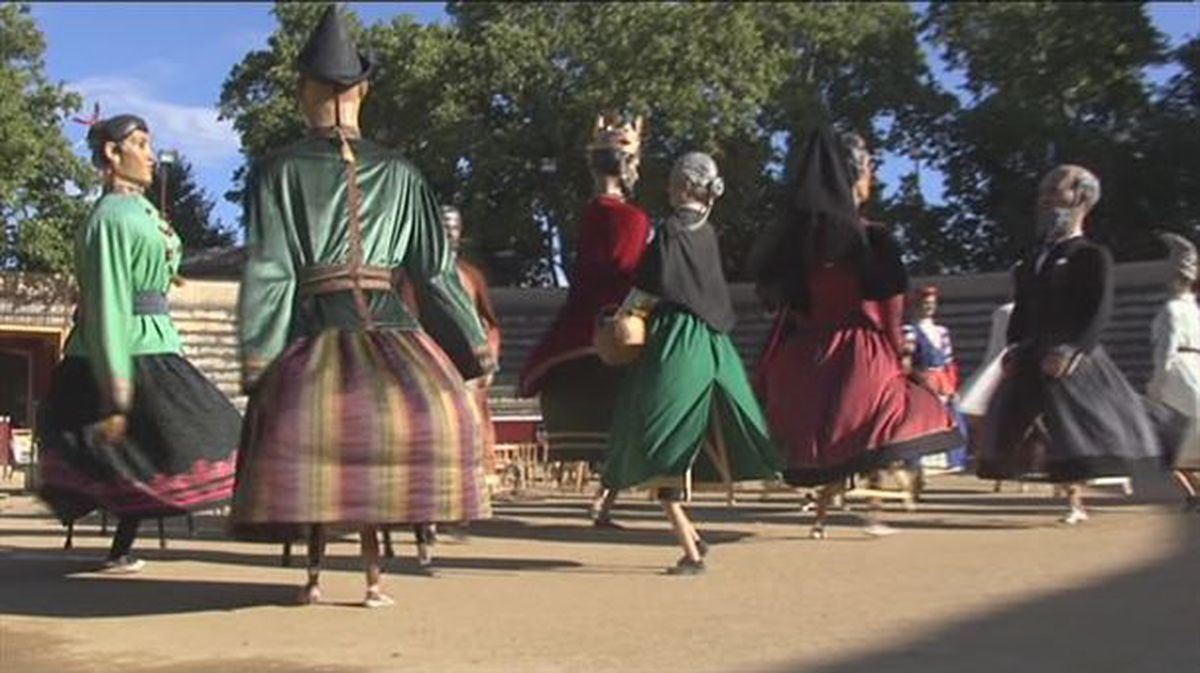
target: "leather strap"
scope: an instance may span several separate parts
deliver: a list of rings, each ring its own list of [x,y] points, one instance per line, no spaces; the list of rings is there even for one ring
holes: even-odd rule
[[[306,267],[299,272],[298,289],[301,296],[308,296],[343,291],[379,290],[386,291],[394,289],[393,282],[393,269],[386,267],[361,266],[357,268],[349,264]]]

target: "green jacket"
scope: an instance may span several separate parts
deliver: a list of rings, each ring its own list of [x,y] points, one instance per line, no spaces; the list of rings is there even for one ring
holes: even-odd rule
[[[111,404],[116,410],[127,411],[133,402],[133,356],[181,352],[181,340],[169,314],[135,315],[135,296],[146,293],[167,293],[181,261],[181,240],[145,196],[133,194],[105,194],[95,205],[76,237],[75,256],[76,277],[80,292],[77,319],[66,344],[66,355],[87,358],[100,391],[102,404]]]
[[[298,292],[299,279],[310,267],[348,264],[350,249],[347,166],[341,157],[337,140],[311,136],[264,158],[248,174],[245,193],[247,259],[240,288],[238,315],[243,387],[251,389],[268,365],[292,342],[331,329],[366,329],[350,291],[304,296]],[[414,330],[423,327],[441,346],[468,380],[485,374],[495,368],[487,349],[484,330],[460,282],[440,219],[436,197],[418,170],[394,151],[367,140],[350,140],[356,156],[356,175],[361,197],[359,211],[364,266],[403,269],[413,285],[421,310],[420,324],[408,311],[395,291],[367,291],[366,298],[373,329]]]

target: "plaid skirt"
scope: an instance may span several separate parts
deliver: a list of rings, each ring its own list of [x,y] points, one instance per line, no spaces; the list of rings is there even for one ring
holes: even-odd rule
[[[332,329],[294,342],[269,368],[249,400],[235,488],[232,517],[233,535],[245,539],[276,539],[293,535],[304,524],[380,525],[474,520],[491,516],[484,488],[482,435],[479,413],[462,378],[435,342],[422,331],[353,331]]]

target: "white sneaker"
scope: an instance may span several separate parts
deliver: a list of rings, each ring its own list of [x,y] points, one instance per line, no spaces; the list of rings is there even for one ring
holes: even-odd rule
[[[417,546],[417,558],[419,566],[428,566],[432,564],[432,554],[428,544],[418,543]]]
[[[369,590],[366,595],[363,602],[363,606],[367,608],[380,608],[392,606],[396,603],[390,596],[377,590]]]
[[[141,571],[145,565],[144,561],[128,555],[124,555],[115,559],[109,559],[105,561],[101,571],[110,574],[133,574]]]
[[[1064,516],[1061,520],[1062,523],[1068,525],[1076,525],[1088,521],[1089,517],[1085,510],[1078,508],[1071,508],[1068,514]]]
[[[871,523],[864,527],[864,532],[869,535],[875,537],[884,537],[894,535],[900,532],[899,530],[883,523]]]

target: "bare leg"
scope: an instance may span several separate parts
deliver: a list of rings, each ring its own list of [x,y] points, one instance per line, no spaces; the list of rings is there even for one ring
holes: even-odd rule
[[[384,549],[383,553],[386,558],[395,558],[395,552],[391,536],[391,531],[387,528],[381,528]]]
[[[320,601],[319,577],[325,549],[325,539],[323,525],[315,524],[310,527],[307,552],[307,581],[300,599],[302,604],[313,604]]]
[[[911,512],[916,510],[915,500],[919,497],[921,488],[917,484],[922,478],[919,472],[915,473],[909,470],[907,466],[900,464],[891,468],[891,472],[901,491],[908,494],[905,503],[905,509]],[[877,498],[873,498],[870,503],[878,509],[882,509],[882,501]]]
[[[695,569],[703,567],[703,561],[696,543],[697,534],[680,502],[671,497],[662,497],[660,502],[684,552],[684,558],[677,564],[676,568],[684,568]]]
[[[414,524],[413,528],[417,549],[417,556],[418,564],[424,568],[432,565],[432,554],[430,549],[432,542],[432,536],[433,524]]]
[[[880,515],[882,510],[882,499],[877,497],[868,498],[867,509],[864,518],[864,530],[867,534],[878,537],[894,534],[897,530],[882,522]],[[911,489],[911,484],[907,470],[901,469],[896,470],[897,477],[903,488]],[[881,474],[878,480],[882,484]]]
[[[1071,526],[1088,520],[1088,515],[1084,506],[1082,483],[1071,483],[1064,487],[1069,506],[1069,512],[1061,521]]]
[[[382,592],[380,585],[382,572],[377,528],[373,526],[365,526],[360,529],[360,545],[366,578],[366,595],[364,601],[364,607],[384,607],[395,603],[392,599]]]
[[[618,490],[601,487],[592,505],[592,517],[594,525],[598,527],[620,528],[619,525],[612,521],[611,514],[611,510],[618,496]]]
[[[1196,473],[1183,470],[1174,470],[1173,475],[1176,480],[1182,487],[1189,498],[1195,498],[1198,492],[1197,483],[1200,482]]]
[[[809,537],[815,539],[825,539],[824,527],[829,507],[834,498],[841,494],[845,489],[845,481],[841,481],[824,485],[818,490],[815,506],[816,513],[813,527]]]

